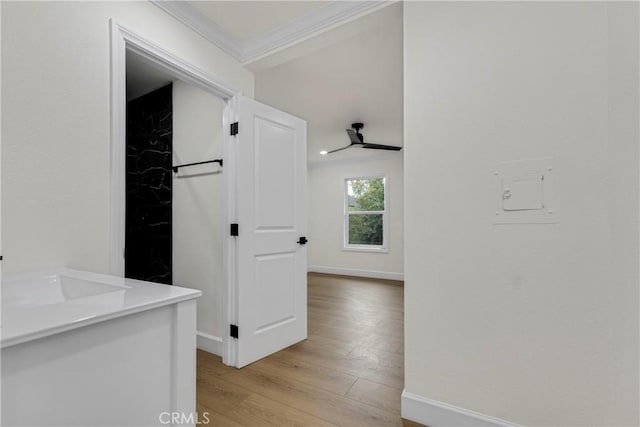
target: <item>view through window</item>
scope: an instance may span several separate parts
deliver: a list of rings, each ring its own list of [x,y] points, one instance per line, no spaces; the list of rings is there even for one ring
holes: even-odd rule
[[[350,178],[345,180],[345,248],[361,248],[382,249],[385,245],[385,234],[386,212],[385,177],[370,177],[366,178]]]

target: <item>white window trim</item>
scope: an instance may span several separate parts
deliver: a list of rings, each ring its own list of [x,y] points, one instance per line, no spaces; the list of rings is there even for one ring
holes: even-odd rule
[[[342,251],[353,252],[382,253],[389,253],[389,210],[388,197],[389,179],[387,175],[383,174],[374,174],[376,175],[358,176],[351,176],[344,178],[343,185],[344,196],[343,203],[343,246]],[[348,212],[348,181],[363,179],[375,179],[382,178],[384,183],[384,211],[364,211]],[[383,216],[383,242],[381,246],[371,245],[354,245],[348,243],[349,219],[349,214],[380,214],[381,212]]]

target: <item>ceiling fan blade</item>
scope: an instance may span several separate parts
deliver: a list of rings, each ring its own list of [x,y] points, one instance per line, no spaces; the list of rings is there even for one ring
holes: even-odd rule
[[[398,151],[402,149],[402,147],[386,145],[365,143],[366,144],[363,144],[362,148],[376,149],[381,150]]]
[[[355,144],[351,144],[344,147],[332,150],[327,152],[327,154],[329,154],[344,150],[349,148]]]
[[[347,134],[348,133],[351,144],[363,144],[363,141],[361,141],[358,134],[352,129],[346,129]]]

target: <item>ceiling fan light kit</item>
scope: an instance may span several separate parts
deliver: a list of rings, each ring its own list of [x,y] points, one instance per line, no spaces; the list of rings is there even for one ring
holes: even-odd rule
[[[371,149],[393,151],[398,151],[402,149],[401,147],[382,144],[364,143],[364,137],[360,131],[364,126],[364,123],[356,122],[351,125],[352,129],[345,129],[349,137],[350,145],[326,152],[329,154],[344,150],[349,148],[355,145],[360,145],[362,148]]]

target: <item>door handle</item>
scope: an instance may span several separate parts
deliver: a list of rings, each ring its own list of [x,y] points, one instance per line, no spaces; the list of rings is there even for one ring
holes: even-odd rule
[[[301,245],[305,245],[308,241],[306,237],[302,236],[296,243],[297,243]]]

